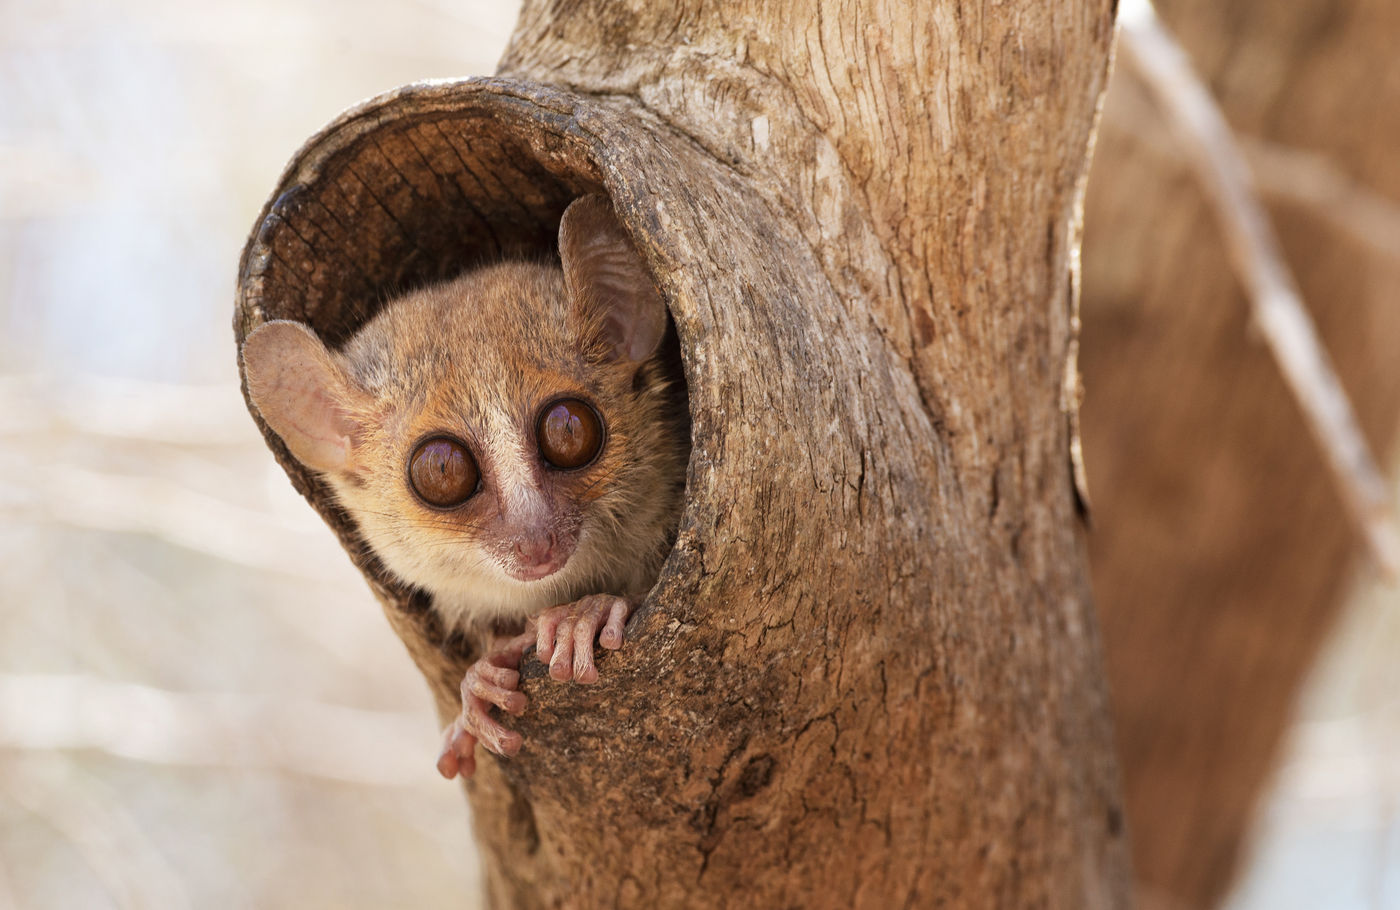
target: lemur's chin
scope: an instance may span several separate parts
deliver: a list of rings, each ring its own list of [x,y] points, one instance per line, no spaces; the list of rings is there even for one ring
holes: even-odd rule
[[[541,581],[558,573],[568,563],[568,557],[560,559],[552,559],[544,563],[531,565],[523,565],[519,563],[510,564],[503,567],[506,573],[515,580],[527,583]]]

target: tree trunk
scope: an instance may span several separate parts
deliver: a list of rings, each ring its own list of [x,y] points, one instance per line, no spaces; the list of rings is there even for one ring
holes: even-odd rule
[[[1224,898],[1253,812],[1286,729],[1300,685],[1337,615],[1357,538],[1349,528],[1329,475],[1270,356],[1248,330],[1247,310],[1212,214],[1130,72],[1120,68],[1110,95],[1087,202],[1084,288],[1085,443],[1095,507],[1091,562],[1102,619],[1137,877],[1169,907],[1205,907]],[[1400,4],[1365,0],[1161,0],[1161,14],[1182,39],[1246,143],[1289,260],[1373,447],[1386,451],[1400,419],[1400,306],[1400,225],[1393,200],[1400,200],[1400,95]]]
[[[598,685],[554,684],[527,661],[523,751],[511,760],[485,759],[468,788],[493,902],[500,907],[615,906],[655,907],[1124,906],[1128,879],[1111,739],[1070,466],[1075,307],[1071,284],[1082,182],[1113,29],[1109,0],[960,5],[615,3],[527,3],[498,79],[405,88],[348,113],[308,144],[289,168],[244,255],[238,338],[266,318],[301,318],[333,343],[360,325],[380,294],[504,252],[548,252],[562,206],[582,192],[605,191],[653,271],[677,324],[688,381],[694,444],[679,540],[620,652],[602,659]],[[318,484],[269,437],[285,468],[342,537],[450,716],[474,643],[444,638],[425,602],[388,579]]]

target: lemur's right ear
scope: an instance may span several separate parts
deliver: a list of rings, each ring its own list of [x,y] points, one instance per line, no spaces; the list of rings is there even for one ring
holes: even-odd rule
[[[350,381],[318,337],[303,323],[292,321],[272,321],[258,327],[245,340],[242,351],[250,398],[268,425],[281,437],[293,455],[308,468],[324,472],[348,471],[352,445],[362,429],[359,416],[365,412],[367,396]]]
[[[597,326],[614,359],[641,363],[658,349],[666,327],[666,308],[642,260],[616,216],[609,201],[599,194],[578,198],[564,211],[559,230],[560,257],[575,317],[583,325]]]

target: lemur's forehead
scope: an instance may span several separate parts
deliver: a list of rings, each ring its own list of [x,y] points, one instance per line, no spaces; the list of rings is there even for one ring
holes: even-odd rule
[[[517,436],[530,431],[542,407],[560,397],[594,397],[585,379],[560,371],[556,365],[503,363],[487,358],[441,368],[431,377],[425,377],[395,404],[411,412],[409,420],[423,432],[434,429],[474,436]]]
[[[587,368],[571,317],[563,277],[559,267],[532,263],[504,263],[398,299],[375,317],[342,353],[352,376],[395,416],[396,435],[441,431],[488,443],[487,436],[528,433],[539,408],[558,396],[590,396],[589,380],[596,371]]]
[[[562,272],[557,265],[530,263],[504,263],[474,271],[453,281],[411,293],[387,306],[364,327],[343,352],[353,376],[376,394],[412,394],[446,381],[473,376],[483,395],[498,396],[518,385],[521,376],[572,360],[577,351]]]

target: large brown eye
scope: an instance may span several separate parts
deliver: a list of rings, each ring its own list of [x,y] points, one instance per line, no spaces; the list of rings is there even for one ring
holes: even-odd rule
[[[540,417],[536,432],[541,455],[552,465],[565,469],[583,466],[592,460],[601,448],[603,437],[602,423],[596,412],[586,403],[577,399],[563,399],[546,406]]]
[[[426,504],[441,508],[454,507],[466,501],[477,489],[479,477],[478,467],[467,447],[457,439],[437,437],[420,443],[411,456],[409,466],[409,480],[414,491]]]

